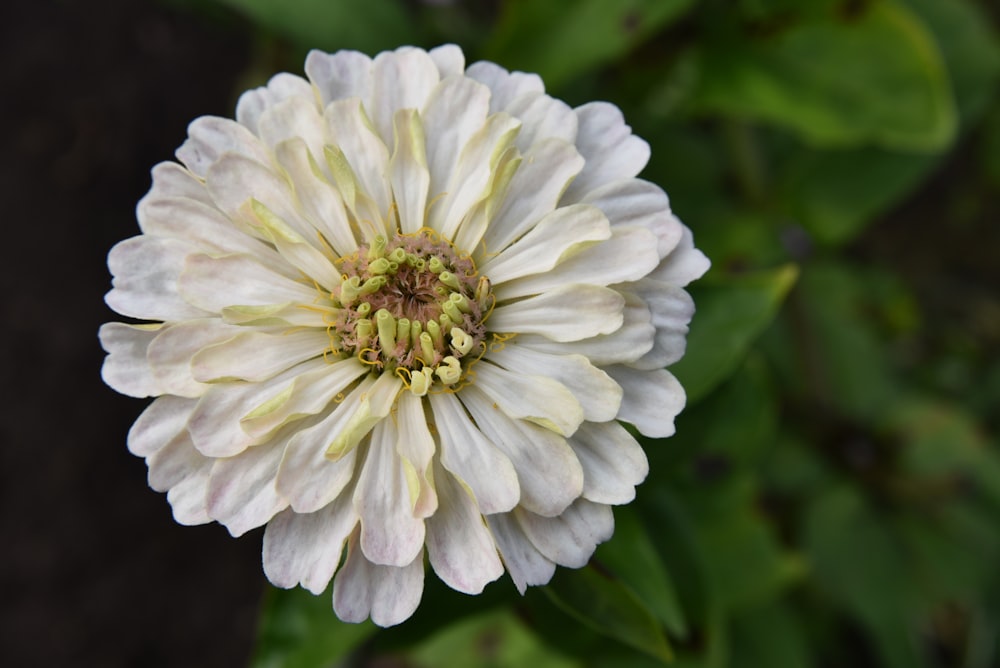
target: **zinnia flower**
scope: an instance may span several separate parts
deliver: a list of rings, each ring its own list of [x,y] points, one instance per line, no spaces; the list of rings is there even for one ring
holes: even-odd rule
[[[481,61],[466,68],[461,49],[448,45],[429,51],[406,47],[371,59],[357,52],[310,53],[304,78],[282,73],[239,99],[235,121],[216,117],[195,119],[176,158],[153,168],[153,186],[137,207],[141,234],[116,244],[107,260],[115,281],[105,300],[116,312],[151,324],[107,323],[101,329],[104,381],[123,394],[156,397],[130,430],[128,448],[148,462],[150,487],[165,492],[181,524],[220,522],[235,536],[264,525],[263,567],[272,584],[323,592],[333,578],[333,608],[343,620],[395,625],[412,615],[422,595],[425,557],[440,579],[458,591],[475,594],[507,570],[519,590],[548,582],[556,566],[581,567],[614,529],[610,505],[630,502],[648,470],[645,454],[621,421],[652,437],[668,436],[685,399],[681,386],[664,367],[681,358],[693,305],[683,287],[709,267],[659,187],[635,178],[648,160],[648,144],[633,135],[616,106],[598,102],[573,109],[546,94],[540,78]]]

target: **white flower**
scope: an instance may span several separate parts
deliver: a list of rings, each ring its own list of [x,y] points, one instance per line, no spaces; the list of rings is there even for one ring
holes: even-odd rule
[[[305,79],[285,73],[240,97],[235,120],[203,116],[192,123],[178,159],[154,167],[152,189],[137,207],[142,234],[115,245],[108,260],[115,284],[105,300],[117,313],[154,324],[108,323],[101,328],[105,382],[125,395],[157,397],[130,429],[128,448],[148,461],[150,486],[166,495],[182,525],[219,521],[235,536],[264,524],[263,568],[273,584],[322,592],[333,578],[333,608],[343,620],[395,625],[412,615],[422,595],[425,553],[437,576],[456,590],[476,594],[507,569],[518,589],[549,582],[556,564],[579,568],[614,530],[610,504],[628,503],[647,472],[646,457],[619,419],[654,437],[669,436],[684,401],[683,389],[665,367],[681,358],[693,305],[683,287],[709,267],[657,186],[635,178],[650,153],[612,104],[592,103],[574,109],[546,95],[539,77],[480,62],[466,68],[460,48],[448,45],[429,52],[407,47],[370,58],[355,52],[309,54]]]

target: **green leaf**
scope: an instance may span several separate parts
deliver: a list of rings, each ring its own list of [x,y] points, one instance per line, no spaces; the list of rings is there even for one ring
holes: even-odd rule
[[[751,345],[774,318],[780,305],[798,276],[798,268],[793,265],[785,265],[776,269],[702,282],[691,288],[697,308],[688,337],[688,347],[684,358],[670,369],[686,388],[689,403],[693,403],[701,398],[738,369]]]
[[[251,664],[252,668],[318,668],[331,665],[342,659],[378,630],[372,623],[352,624],[341,622],[334,613],[329,593],[317,597],[303,589],[282,590],[269,587],[265,595],[258,627],[257,644]]]
[[[349,48],[371,53],[413,42],[413,23],[398,0],[285,0],[278,2],[271,0],[215,0],[239,11],[271,32],[282,35],[301,47],[309,49],[316,48],[331,51]]]
[[[541,74],[548,87],[555,88],[575,77],[619,58],[687,10],[695,0],[545,0],[510,0],[502,4],[502,14],[493,40],[486,49],[487,57],[511,69],[520,69]]]
[[[463,620],[441,630],[407,653],[406,665],[414,664],[431,668],[465,668],[471,666],[489,666],[493,668],[519,668],[526,666],[541,668],[578,668],[583,665],[566,657],[546,645],[539,636],[527,629],[523,623],[508,610],[500,610],[477,615]]]
[[[756,668],[769,667],[792,668],[808,668],[816,664],[811,659],[800,623],[796,618],[796,612],[784,603],[774,602],[748,610],[731,621],[731,668]]]
[[[613,539],[599,546],[595,555],[597,562],[621,580],[631,591],[659,620],[674,636],[683,637],[687,634],[687,626],[674,585],[666,568],[649,537],[648,531],[634,510],[628,506],[615,508],[615,533]]]
[[[648,654],[666,663],[672,658],[672,652],[662,629],[650,610],[622,583],[599,572],[593,567],[589,566],[577,570],[559,569],[544,591],[557,607],[595,631]]]
[[[702,82],[696,97],[696,107],[739,117],[754,118],[791,128],[815,146],[856,146],[870,143],[907,150],[936,151],[948,146],[955,135],[957,120],[948,78],[937,45],[916,16],[898,4],[889,1],[867,3],[859,16],[835,12],[809,16],[798,22],[750,38],[737,27],[719,31],[714,40],[704,45]]]

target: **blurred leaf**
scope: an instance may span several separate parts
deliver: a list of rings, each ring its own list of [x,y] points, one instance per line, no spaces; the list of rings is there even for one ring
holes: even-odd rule
[[[918,186],[939,162],[938,156],[895,153],[872,147],[834,151],[803,151],[798,160],[790,160],[785,164],[786,178],[783,194],[799,221],[817,239],[824,244],[837,245],[852,241],[866,226]]]
[[[413,24],[399,0],[284,0],[280,3],[269,0],[215,0],[239,11],[271,32],[282,35],[301,47],[308,49],[316,48],[331,51],[342,49],[357,49],[371,54],[413,42]]]
[[[598,547],[595,557],[598,562],[622,581],[631,591],[659,620],[674,636],[683,637],[687,634],[687,627],[674,585],[648,534],[649,529],[643,524],[633,508],[623,506],[615,509],[615,533],[613,539]]]
[[[849,488],[841,487],[830,490],[815,498],[806,510],[804,540],[815,575],[815,581],[830,598],[840,603],[864,625],[887,668],[915,668],[926,665],[917,647],[914,631],[919,601],[918,593],[912,584],[907,557],[902,552],[887,523],[865,504],[861,496]]]
[[[793,265],[787,265],[776,269],[701,282],[691,289],[698,309],[691,325],[685,357],[670,369],[686,388],[689,403],[696,402],[738,369],[750,346],[776,315],[778,308],[798,276],[798,269]]]
[[[341,622],[334,613],[329,592],[317,597],[303,589],[282,590],[270,587],[266,592],[258,628],[257,644],[251,664],[252,668],[318,668],[331,665],[342,659],[378,630],[369,620],[359,625]]]
[[[545,0],[509,0],[502,4],[502,14],[493,41],[486,49],[487,57],[509,68],[539,73],[549,88],[556,88],[574,77],[619,58],[687,10],[695,0]]]
[[[749,39],[731,27],[703,47],[703,77],[695,106],[734,116],[756,118],[789,127],[817,146],[855,146],[868,143],[909,150],[939,150],[950,145],[956,131],[956,115],[946,72],[936,45],[918,18],[897,3],[885,2],[866,3],[861,14],[848,16],[831,13],[821,17],[812,16],[771,33]]]
[[[669,662],[672,653],[662,629],[650,610],[621,583],[602,574],[590,566],[578,570],[559,569],[545,590],[554,603],[565,612],[599,633],[629,645],[665,662]]]
[[[582,665],[549,648],[536,634],[531,632],[510,611],[500,610],[466,618],[434,634],[407,654],[407,665],[414,664],[431,668],[467,668],[471,666],[489,666],[493,668],[519,668],[525,666],[544,668],[574,668]]]
[[[806,645],[803,631],[794,611],[784,603],[774,602],[752,608],[732,620],[730,633],[732,646],[730,668],[808,668],[814,665]]]

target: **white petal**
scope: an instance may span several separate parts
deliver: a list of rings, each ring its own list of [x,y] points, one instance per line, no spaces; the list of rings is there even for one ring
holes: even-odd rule
[[[423,109],[429,95],[440,79],[437,66],[432,58],[423,50],[411,47],[403,47],[393,52],[383,52],[377,55],[373,61],[371,97],[365,102],[374,125],[386,145],[392,145],[393,137],[393,117],[399,109]]]
[[[368,56],[356,51],[342,50],[331,55],[314,49],[308,54],[305,64],[305,72],[318,90],[324,107],[332,101],[355,97],[368,100],[372,83],[372,61]]]
[[[510,459],[516,470],[521,491],[519,505],[540,515],[551,516],[559,514],[582,494],[584,479],[583,470],[564,438],[548,430],[520,420],[513,420],[493,406],[492,401],[475,386],[462,389],[461,399],[486,437]]]
[[[326,331],[307,329],[276,334],[253,331],[240,333],[222,342],[204,348],[192,357],[191,361],[193,378],[197,381],[205,383],[216,381],[243,380],[255,382],[266,380],[299,363],[320,356],[330,348],[331,340]]]
[[[606,373],[592,365],[587,358],[581,355],[554,355],[538,351],[518,344],[516,338],[503,347],[488,352],[487,359],[521,376],[537,375],[555,380],[569,390],[582,408],[585,421],[604,422],[616,418],[622,398],[622,390]]]
[[[669,437],[675,432],[674,419],[684,407],[686,400],[683,388],[672,374],[663,369],[644,371],[621,365],[614,365],[605,368],[609,375],[619,383],[624,391],[624,396],[618,418],[631,423],[644,435],[652,437]]]
[[[449,394],[431,394],[429,397],[441,443],[440,464],[470,489],[481,514],[509,511],[518,503],[520,492],[516,473],[509,459],[492,444],[469,419],[457,398]]]
[[[378,219],[370,221],[380,234],[389,234],[389,230],[385,229],[383,219],[388,213],[391,200],[389,180],[389,151],[387,147],[392,145],[391,124],[388,143],[378,136],[371,126],[359,98],[334,101],[326,108],[324,116],[332,140],[343,153],[362,191],[373,203]],[[345,190],[345,184],[337,183],[343,195]]]
[[[348,219],[344,203],[339,192],[322,174],[311,160],[308,148],[302,140],[291,139],[278,145],[275,150],[276,159],[286,171],[290,179],[295,185],[295,192],[304,217],[325,239],[333,249],[337,255],[342,256],[357,250],[358,244]]]
[[[212,201],[202,181],[182,166],[175,162],[160,162],[151,170],[152,182],[151,195],[164,198],[191,199],[211,206]]]
[[[338,394],[370,369],[353,357],[321,365],[310,371],[298,374],[284,391],[261,404],[240,419],[241,428],[249,435],[258,440],[271,436],[283,425],[306,416],[318,414],[334,400]]]
[[[465,66],[465,58],[461,48],[453,44],[447,44],[432,49],[428,52],[438,69],[440,76],[442,79],[448,76],[463,74]]]
[[[664,257],[677,246],[682,234],[682,225],[671,212],[668,198],[661,188],[649,182],[638,179],[626,179],[613,182],[589,192],[582,200],[599,208],[606,214],[613,227],[622,226],[641,226],[655,233],[658,239],[657,250],[660,257]]]
[[[586,205],[576,205],[557,209],[547,214],[530,230],[515,242],[481,265],[480,273],[489,277],[492,284],[496,286],[513,279],[550,270],[566,258],[590,245],[610,238],[611,230],[607,219],[599,209]]]
[[[269,305],[293,303],[310,304],[317,296],[316,288],[293,281],[270,270],[250,256],[242,255],[229,255],[218,257],[196,254],[188,257],[179,280],[180,291],[186,299],[208,312],[218,313],[228,306],[242,306]]]
[[[527,152],[536,141],[553,138],[572,143],[576,140],[578,122],[574,110],[562,101],[541,93],[529,93],[513,100],[504,110],[522,121],[522,130],[515,143],[522,152]]]
[[[556,139],[546,139],[532,145],[512,179],[506,195],[483,239],[489,252],[500,251],[532,227],[545,215],[555,209],[560,197],[568,184],[584,166],[584,160],[571,143]]]
[[[651,349],[654,343],[655,329],[651,322],[651,317],[648,307],[635,295],[625,293],[625,306],[623,312],[623,325],[609,335],[600,335],[570,342],[556,342],[549,338],[533,334],[522,334],[517,337],[518,344],[540,351],[555,354],[579,354],[585,356],[594,364],[600,366],[634,361]]]
[[[392,420],[382,420],[373,429],[368,453],[358,478],[353,500],[361,521],[361,533],[360,544],[365,557],[374,564],[402,567],[411,563],[422,551],[425,533],[423,520],[413,515],[410,494],[402,461],[396,452],[396,445],[401,435]]]
[[[410,617],[419,605],[423,589],[424,568],[422,551],[409,565],[398,567],[377,565],[368,561],[359,548],[356,531],[351,537],[348,547],[348,555],[344,565],[336,575],[333,592],[333,607],[338,617],[347,622],[360,623],[370,616],[372,622],[381,627],[390,627],[401,623]]]
[[[164,446],[147,457],[148,473],[148,483],[151,488],[160,492],[166,491],[197,472],[205,464],[208,459],[196,450],[188,433],[182,430],[167,442]]]
[[[555,571],[555,564],[538,551],[524,533],[513,514],[494,514],[485,519],[495,539],[506,567],[519,592],[523,595],[527,586],[543,585],[549,582]]]
[[[236,114],[237,121],[244,125],[253,132],[259,131],[257,125],[260,117],[267,109],[291,97],[313,97],[313,91],[308,82],[300,77],[287,73],[279,73],[271,78],[265,87],[261,87],[247,91],[241,95],[237,103]]]
[[[618,423],[613,421],[602,423],[585,423],[568,441],[583,467],[584,479],[583,497],[596,503],[618,505],[631,502],[635,496],[635,487],[643,481],[648,473],[648,461],[642,449],[633,437]]]
[[[209,167],[222,156],[226,154],[238,154],[259,162],[267,162],[269,158],[266,149],[255,135],[243,125],[230,119],[211,116],[203,116],[192,122],[188,127],[188,138],[176,152],[177,158],[189,168],[191,172],[201,177],[205,177]]]
[[[132,454],[142,457],[147,457],[161,449],[172,439],[184,429],[197,401],[167,395],[157,398],[147,407],[130,428],[127,439],[127,447]]]
[[[683,227],[682,237],[677,246],[650,275],[650,278],[682,287],[701,276],[709,269],[711,264],[707,257],[699,250],[694,247],[692,234],[687,227]]]
[[[189,397],[196,397],[205,393],[210,387],[194,379],[191,366],[192,357],[203,348],[230,339],[246,329],[227,324],[217,318],[203,318],[169,325],[160,330],[149,346],[147,354],[153,375],[166,393]]]
[[[198,467],[190,471],[185,478],[169,489],[167,499],[171,507],[174,520],[179,524],[188,526],[208,523],[212,521],[207,512],[207,489],[210,471],[214,460],[210,458],[204,458]]]
[[[489,106],[489,89],[464,76],[453,76],[443,79],[431,94],[421,114],[426,136],[427,159],[430,175],[429,193],[432,198],[446,192],[460,153],[475,133],[485,125]]]
[[[476,366],[474,372],[476,385],[493,400],[504,413],[515,419],[524,419],[563,435],[570,435],[584,419],[582,407],[570,391],[558,381],[544,376],[514,373],[485,362]]]
[[[297,375],[325,366],[325,362],[320,359],[301,364],[264,382],[258,383],[233,382],[216,384],[199,399],[187,425],[196,446],[205,455],[215,457],[226,457],[236,455],[250,446],[262,442],[259,438],[250,435],[241,428],[240,419],[265,402],[283,394]]]
[[[579,124],[576,145],[580,153],[586,160],[586,165],[567,190],[565,196],[566,203],[579,201],[591,191],[613,181],[634,177],[645,167],[650,155],[649,145],[643,140],[633,135],[629,126],[625,124],[621,111],[614,105],[604,102],[593,102],[576,109]]]
[[[402,392],[399,397],[397,406],[396,419],[399,425],[399,438],[396,448],[404,466],[413,469],[407,474],[414,517],[427,518],[437,509],[438,503],[433,480],[432,459],[437,449],[434,439],[429,430],[422,400],[411,392]]]
[[[198,252],[197,246],[181,240],[147,236],[137,236],[120,242],[111,249],[108,258],[108,265],[113,277],[113,288],[105,297],[106,303],[114,310],[123,315],[146,320],[174,321],[205,317],[205,312],[187,302],[178,292],[178,282],[185,260],[190,254]]]
[[[350,494],[346,492],[339,497],[314,513],[300,514],[288,508],[280,512],[268,523],[264,533],[262,556],[264,572],[273,585],[287,589],[299,584],[317,596],[325,591],[341,560],[343,545],[358,522]]]
[[[276,492],[275,479],[283,451],[283,441],[251,448],[235,457],[216,460],[210,474],[208,490],[208,513],[215,520],[227,527],[232,536],[239,536],[252,529],[263,525],[289,504]]]
[[[557,564],[573,568],[579,568],[586,565],[598,544],[607,540],[612,536],[614,528],[613,514],[609,506],[593,503],[584,499],[580,499],[559,516],[554,518],[545,518],[520,509],[516,510],[515,514],[524,532],[543,555]]]
[[[656,332],[654,347],[641,358],[631,364],[640,369],[655,369],[671,365],[682,358],[686,349],[686,338],[689,329],[688,325],[695,311],[694,303],[690,296],[681,288],[649,279],[645,279],[628,287],[638,293],[649,306]]]
[[[293,96],[274,105],[262,113],[258,121],[258,133],[263,141],[273,149],[283,142],[294,138],[302,141],[308,148],[317,164],[324,160],[323,148],[326,143],[325,123],[321,111],[316,104],[315,99],[310,93],[310,97]],[[267,160],[257,160],[264,164],[268,164]]]
[[[147,350],[151,341],[155,338],[159,330],[157,326],[139,326],[113,322],[102,325],[98,332],[102,347],[108,354],[102,365],[101,375],[104,382],[120,393],[135,397],[144,397],[157,395],[162,393],[161,385],[153,374],[147,359]]]
[[[429,180],[424,132],[419,115],[415,109],[398,110],[394,119],[394,151],[390,163],[390,178],[394,200],[399,218],[399,225],[403,234],[414,234],[424,226]]]
[[[494,292],[499,301],[544,292],[565,284],[580,283],[602,286],[637,280],[647,275],[656,267],[659,260],[656,250],[656,238],[652,233],[642,227],[615,227],[610,239],[583,249],[561,262],[549,271],[522,278],[497,286]]]
[[[454,589],[467,594],[479,594],[486,584],[499,578],[505,572],[491,534],[485,525],[474,501],[455,478],[436,465],[435,476],[440,503],[438,511],[427,520],[427,549],[431,565],[441,580]]]
[[[523,95],[544,92],[544,85],[539,75],[520,72],[510,73],[505,69],[491,62],[480,61],[469,66],[465,75],[488,86],[492,92],[490,113],[506,110],[509,105]]]
[[[590,285],[565,285],[536,296],[496,307],[487,323],[492,331],[533,334],[540,334],[555,341],[573,341],[616,331],[623,323],[624,297],[613,289]]]

